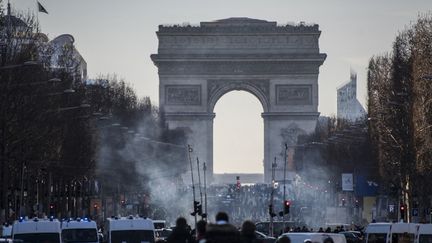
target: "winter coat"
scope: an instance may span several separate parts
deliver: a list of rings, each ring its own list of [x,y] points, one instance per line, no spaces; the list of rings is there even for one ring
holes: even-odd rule
[[[210,224],[207,226],[206,237],[206,243],[237,243],[241,242],[240,237],[240,233],[233,225],[226,223],[228,224]]]
[[[194,241],[191,234],[187,229],[183,228],[175,228],[168,238],[167,239],[167,243],[194,243]]]

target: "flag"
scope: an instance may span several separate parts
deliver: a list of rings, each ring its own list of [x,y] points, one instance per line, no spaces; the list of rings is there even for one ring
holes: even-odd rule
[[[37,2],[38,6],[38,11],[41,12],[48,14],[47,10],[43,7],[41,3],[40,4],[38,0]]]

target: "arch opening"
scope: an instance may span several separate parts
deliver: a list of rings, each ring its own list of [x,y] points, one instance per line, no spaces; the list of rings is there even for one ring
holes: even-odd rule
[[[264,123],[261,114],[264,110],[264,106],[257,96],[248,91],[231,90],[221,95],[215,102],[213,111],[216,115],[213,125],[213,169],[215,174],[264,174],[264,169],[263,163],[264,155]]]

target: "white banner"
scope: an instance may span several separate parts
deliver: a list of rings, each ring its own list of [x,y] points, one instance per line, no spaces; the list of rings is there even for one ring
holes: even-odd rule
[[[343,173],[342,176],[342,190],[345,191],[353,191],[353,177],[352,173]]]

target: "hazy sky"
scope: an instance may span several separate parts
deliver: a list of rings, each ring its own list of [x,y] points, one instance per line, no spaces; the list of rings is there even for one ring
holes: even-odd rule
[[[180,24],[186,22],[192,24],[231,17],[247,17],[275,21],[281,24],[302,21],[319,24],[321,30],[320,51],[328,54],[327,59],[320,69],[319,84],[319,111],[324,115],[336,114],[336,87],[349,79],[350,67],[358,72],[358,98],[364,106],[366,102],[366,68],[370,57],[390,50],[392,42],[397,32],[416,19],[418,14],[430,11],[432,7],[432,0],[238,0],[46,0],[39,0],[50,14],[39,13],[39,20],[43,31],[51,38],[64,33],[72,34],[76,40],[76,46],[87,62],[90,78],[98,74],[115,73],[132,84],[141,96],[150,96],[156,104],[158,100],[158,81],[157,70],[149,58],[150,54],[157,52],[157,38],[155,32],[160,24]],[[215,137],[215,172],[262,172],[263,144],[263,122],[261,117],[262,107],[255,97],[245,92],[230,92],[216,104]],[[11,0],[14,9],[25,11],[36,9],[36,0]]]

